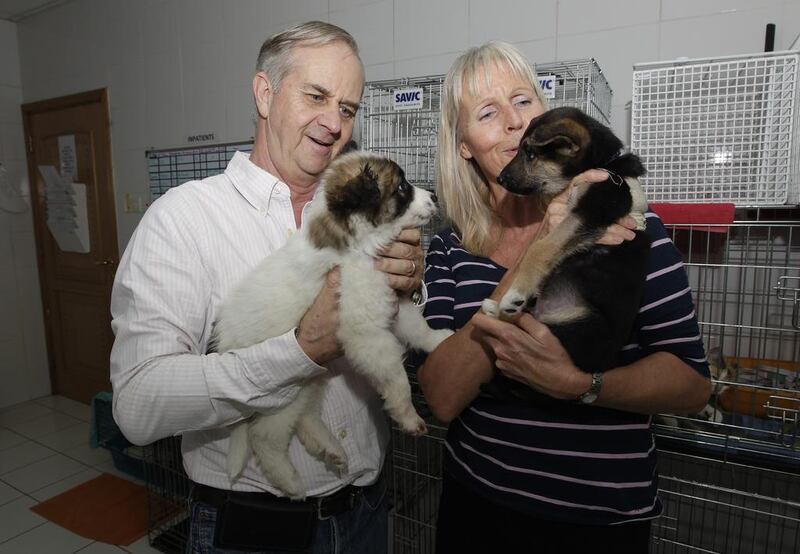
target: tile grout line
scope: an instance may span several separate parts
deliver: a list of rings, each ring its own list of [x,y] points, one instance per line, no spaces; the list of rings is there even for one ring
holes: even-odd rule
[[[51,521],[45,519],[45,521],[34,526],[5,540],[0,541],[0,545],[4,544],[21,536],[27,534],[27,533],[36,529]]]

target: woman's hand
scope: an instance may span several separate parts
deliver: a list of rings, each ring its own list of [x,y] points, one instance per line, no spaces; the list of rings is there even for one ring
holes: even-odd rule
[[[560,342],[551,332],[548,327],[534,319],[530,314],[525,313],[511,324],[485,315],[479,312],[471,320],[476,327],[483,332],[482,339],[492,350],[496,358],[496,367],[507,377],[525,384],[538,391],[558,399],[576,399],[590,388],[592,376],[577,368]]]
[[[545,236],[564,220],[569,212],[568,206],[571,190],[576,187],[602,182],[608,179],[608,174],[605,170],[597,169],[591,169],[576,176],[565,190],[553,198],[547,208],[543,222],[540,236]],[[625,216],[607,229],[605,234],[596,242],[600,244],[612,246],[620,244],[626,240],[631,240],[636,236],[633,231],[636,227],[636,221],[629,216]]]
[[[389,246],[382,250],[374,265],[377,269],[386,273],[391,288],[402,294],[408,294],[418,289],[421,284],[424,267],[424,254],[420,245],[421,233],[420,228],[404,229],[399,236]]]

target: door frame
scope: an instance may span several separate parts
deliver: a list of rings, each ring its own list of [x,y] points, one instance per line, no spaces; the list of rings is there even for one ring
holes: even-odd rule
[[[45,208],[45,198],[36,193],[37,171],[35,164],[31,126],[31,119],[34,115],[88,104],[99,103],[105,116],[105,132],[103,137],[98,137],[98,141],[103,141],[108,153],[108,175],[97,175],[96,182],[105,177],[110,187],[114,190],[109,107],[107,89],[103,88],[56,98],[21,104],[28,176],[31,192],[31,200],[38,272],[43,313],[51,393],[58,393],[60,389],[56,368],[53,333],[50,307],[54,301],[49,292],[54,289],[53,277],[46,270],[44,241],[48,235]],[[115,215],[115,223],[113,227],[113,237],[109,237],[109,242],[116,246],[115,260],[119,260],[119,251],[116,218],[116,205],[109,206]]]

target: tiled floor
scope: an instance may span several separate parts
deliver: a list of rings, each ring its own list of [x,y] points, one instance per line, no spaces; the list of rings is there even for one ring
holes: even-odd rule
[[[126,552],[139,554],[159,552],[148,545],[147,536],[126,547],[114,546],[86,539],[54,524],[32,512],[29,508],[105,472],[131,479],[129,475],[116,471],[107,449],[91,449],[88,444],[90,413],[89,406],[58,396],[49,396],[0,410],[0,554],[70,554],[78,552],[82,554],[120,554]]]

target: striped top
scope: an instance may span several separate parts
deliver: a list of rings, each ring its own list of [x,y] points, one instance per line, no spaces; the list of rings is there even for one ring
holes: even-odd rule
[[[446,440],[445,469],[460,483],[504,506],[542,518],[576,523],[605,525],[658,517],[661,508],[657,495],[656,455],[649,416],[556,400],[530,405],[509,405],[479,396],[451,423]],[[709,373],[687,277],[680,256],[657,215],[647,212],[647,232],[652,242],[645,293],[632,337],[619,356],[623,366],[657,351],[671,352],[706,377]],[[506,269],[486,258],[475,256],[461,248],[459,238],[450,228],[433,237],[428,254],[425,278],[429,294],[425,315],[432,328],[462,328],[499,283]]]

